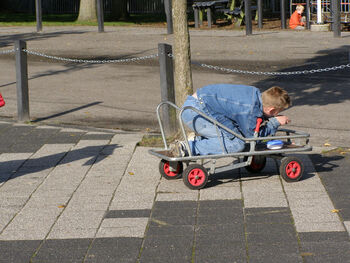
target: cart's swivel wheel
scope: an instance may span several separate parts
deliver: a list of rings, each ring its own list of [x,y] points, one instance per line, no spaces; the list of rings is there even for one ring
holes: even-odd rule
[[[258,173],[264,169],[266,165],[266,157],[261,155],[255,155],[257,156],[253,156],[252,161],[250,165],[245,167],[246,170],[251,173]],[[247,161],[248,157],[244,157],[244,161]]]
[[[285,181],[288,182],[295,182],[301,179],[302,176],[304,171],[304,166],[302,162],[298,158],[290,156],[291,157],[286,157],[282,159],[280,167],[280,174]]]
[[[183,170],[183,163],[181,162],[175,162],[169,163],[171,162],[162,159],[159,164],[159,170],[161,175],[165,178],[169,180],[181,178]]]
[[[187,187],[191,189],[196,190],[203,188],[206,184],[209,176],[207,170],[202,165],[196,164],[190,164],[185,170],[183,174],[183,179],[184,183]]]

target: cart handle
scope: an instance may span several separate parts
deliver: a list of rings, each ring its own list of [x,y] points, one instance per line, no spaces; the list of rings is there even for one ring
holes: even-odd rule
[[[263,118],[257,118],[257,121],[255,131],[256,132],[258,133],[260,128],[260,126],[263,120],[261,119]]]

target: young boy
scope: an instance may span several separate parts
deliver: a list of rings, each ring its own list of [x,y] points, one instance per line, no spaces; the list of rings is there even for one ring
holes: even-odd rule
[[[280,87],[273,87],[261,93],[258,89],[252,86],[225,84],[209,85],[197,90],[192,96],[188,96],[183,106],[192,106],[230,129],[246,138],[253,137],[256,124],[257,118],[263,118],[268,121],[265,125],[260,128],[259,135],[261,137],[275,134],[280,125],[284,125],[290,122],[289,117],[277,115],[282,111],[290,107],[291,103],[288,93]],[[186,126],[196,133],[195,139],[189,141],[190,149],[193,155],[223,154],[223,147],[226,153],[243,151],[246,143],[223,129],[218,127],[192,110],[188,109],[183,111],[182,117]],[[178,141],[170,147],[174,156],[187,156],[188,154],[184,142]],[[220,137],[218,137],[217,129],[219,130]]]
[[[302,14],[304,10],[304,6],[299,4],[299,5],[296,6],[296,10],[295,11],[291,16],[289,23],[290,28],[293,29],[300,30],[304,30],[305,28],[305,22],[304,24],[305,17],[302,17],[301,14]]]

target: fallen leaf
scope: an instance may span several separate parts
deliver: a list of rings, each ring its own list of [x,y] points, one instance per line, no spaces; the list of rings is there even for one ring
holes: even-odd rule
[[[329,143],[324,143],[324,146],[331,146],[331,144]]]
[[[134,175],[134,173],[132,172],[128,172],[129,175]]]
[[[59,205],[58,208],[65,208],[67,206],[65,205]]]
[[[314,254],[310,252],[305,252],[301,253],[302,258],[303,257],[306,256],[313,256]]]
[[[344,155],[345,154],[348,152],[340,152],[340,154]]]
[[[334,209],[330,211],[333,213],[337,213],[341,210],[337,209]]]

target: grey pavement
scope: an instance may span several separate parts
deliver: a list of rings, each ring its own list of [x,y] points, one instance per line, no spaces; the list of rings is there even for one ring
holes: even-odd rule
[[[76,126],[30,125],[2,120],[0,126],[0,262],[183,262],[350,262],[350,183],[348,176],[350,169],[350,149],[325,153],[315,151],[308,154],[298,154],[305,166],[304,178],[296,183],[286,183],[279,176],[279,162],[269,158],[264,170],[254,177],[244,169],[240,169],[217,173],[210,176],[207,187],[200,190],[190,190],[184,185],[183,180],[165,180],[158,172],[159,159],[148,154],[148,147],[141,147],[137,144],[144,134],[137,132],[126,132],[109,129],[87,128]],[[233,159],[220,159],[217,166],[228,165]]]
[[[116,65],[96,65],[61,63],[33,57],[29,59],[31,124],[16,123],[15,74],[12,55],[0,55],[0,87],[7,103],[1,110],[0,137],[0,262],[245,262],[350,262],[350,174],[349,106],[349,70],[302,77],[272,78],[225,74],[194,67],[193,76],[195,88],[212,82],[251,83],[262,89],[271,85],[285,86],[294,96],[294,107],[287,111],[293,120],[293,128],[310,131],[315,150],[307,154],[298,154],[305,166],[305,176],[298,183],[286,183],[279,176],[279,162],[269,158],[264,170],[254,177],[242,169],[212,174],[206,188],[199,190],[188,190],[181,180],[165,180],[158,172],[159,159],[148,154],[148,148],[137,146],[143,136],[158,129],[154,111],[159,99],[159,69],[156,60]],[[194,60],[226,67],[260,71],[310,69],[313,65],[327,67],[331,64],[348,63],[347,51],[350,34],[345,32],[341,39],[332,39],[332,33],[277,31],[261,31],[248,38],[238,31],[208,30],[191,30],[192,56]],[[1,28],[1,50],[12,48],[14,38],[28,39],[28,48],[52,55],[85,58],[112,58],[135,57],[157,53],[158,42],[172,42],[172,37],[165,35],[165,28],[108,28],[102,36],[89,27],[69,28],[46,28],[42,34],[33,34],[33,28]],[[229,164],[233,159],[222,159],[218,165]],[[304,40],[301,51],[300,40]]]

